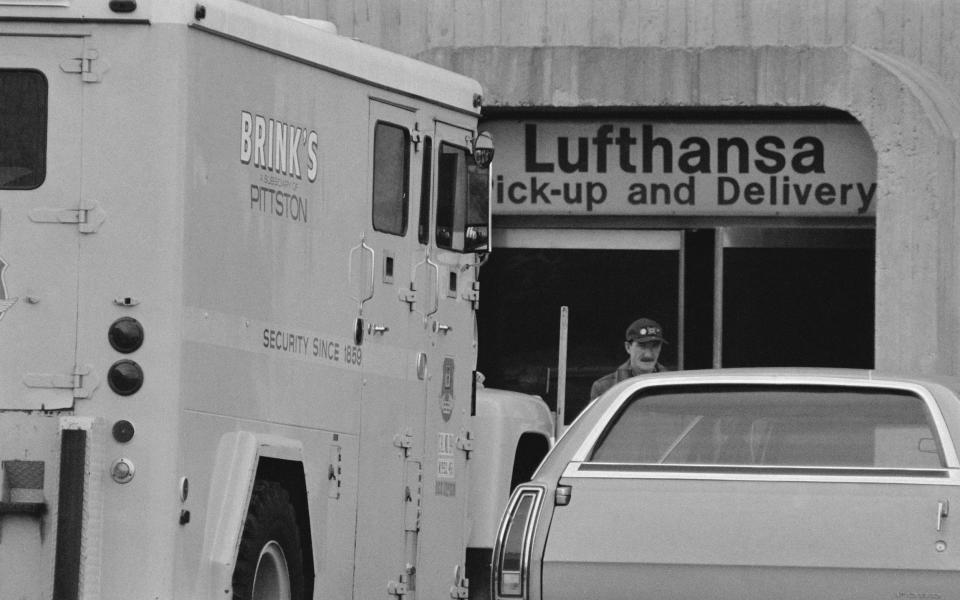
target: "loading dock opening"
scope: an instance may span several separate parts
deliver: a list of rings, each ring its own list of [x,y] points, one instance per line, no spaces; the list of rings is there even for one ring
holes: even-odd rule
[[[482,300],[479,315],[479,368],[490,385],[541,395],[552,406],[556,405],[559,315],[562,305],[569,309],[565,420],[570,421],[589,400],[590,383],[627,360],[622,345],[625,326],[640,315],[656,318],[665,328],[669,343],[665,345],[660,360],[671,369],[754,366],[872,367],[874,358],[874,232],[872,228],[727,227],[681,230],[507,229],[496,234],[498,247],[481,270]]]
[[[850,115],[836,111],[690,110],[637,113],[595,111],[570,113],[503,112],[485,123],[499,146],[493,169],[494,251],[480,273],[482,300],[479,312],[479,369],[492,385],[541,395],[551,404],[556,400],[560,307],[569,307],[566,367],[566,421],[572,419],[588,398],[591,382],[626,361],[623,334],[629,322],[644,315],[662,323],[670,343],[664,346],[660,362],[677,369],[746,366],[872,367],[875,360],[875,331],[877,156],[866,129]]]

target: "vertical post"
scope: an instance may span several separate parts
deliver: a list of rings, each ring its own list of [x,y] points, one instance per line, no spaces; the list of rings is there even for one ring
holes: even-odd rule
[[[678,325],[676,334],[677,344],[677,370],[684,370],[685,354],[685,289],[686,267],[686,230],[680,232],[680,242],[678,276]]]
[[[723,299],[723,282],[724,270],[723,260],[724,232],[723,228],[717,228],[715,232],[714,251],[714,302],[713,347],[713,368],[720,368],[722,364],[722,337]]]
[[[564,428],[565,410],[565,385],[567,366],[567,343],[568,333],[569,311],[568,306],[562,306],[560,313],[559,349],[558,366],[557,405],[555,428],[555,437],[559,438],[562,433]]]

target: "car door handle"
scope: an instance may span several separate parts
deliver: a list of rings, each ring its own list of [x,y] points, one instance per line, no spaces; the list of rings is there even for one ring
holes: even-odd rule
[[[943,526],[943,520],[947,518],[949,514],[949,501],[939,501],[937,507],[937,532],[941,531]]]

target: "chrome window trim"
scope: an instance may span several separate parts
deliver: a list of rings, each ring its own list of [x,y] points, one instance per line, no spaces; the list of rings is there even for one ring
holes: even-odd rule
[[[656,480],[789,482],[835,483],[865,484],[944,485],[960,486],[960,469],[913,469],[802,467],[769,467],[753,468],[746,466],[700,465],[653,465],[610,463],[592,463],[570,461],[562,474],[562,479],[633,479]]]
[[[675,374],[665,374],[643,379],[623,389],[596,420],[590,432],[570,459],[572,463],[585,463],[605,430],[608,423],[637,392],[656,387],[687,385],[695,386],[730,385],[787,386],[822,386],[885,389],[910,392],[920,398],[924,403],[938,435],[946,470],[960,468],[960,463],[942,411],[930,392],[922,385],[911,382],[888,379],[854,378],[825,375],[821,376],[811,375],[744,376],[740,375],[698,375],[679,372]],[[917,482],[912,476],[909,481]],[[889,477],[882,480],[889,483]],[[830,480],[836,480],[832,475]]]
[[[496,541],[492,556],[491,573],[491,597],[496,599],[503,598],[528,598],[530,578],[529,568],[533,542],[536,535],[537,524],[546,490],[545,486],[524,484],[517,487],[511,498],[505,510],[497,531]],[[517,596],[503,596],[500,592],[500,581],[499,572],[502,567],[503,557],[503,544],[510,521],[510,517],[521,500],[526,494],[533,494],[534,498],[530,508],[530,512],[523,531],[523,546],[521,552],[521,594]]]

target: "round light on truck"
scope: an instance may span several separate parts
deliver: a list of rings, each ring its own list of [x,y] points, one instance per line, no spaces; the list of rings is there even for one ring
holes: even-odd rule
[[[128,483],[133,479],[135,472],[134,464],[128,459],[124,458],[121,458],[114,461],[111,467],[111,475],[114,481],[120,484],[124,484]]]
[[[133,424],[129,421],[125,420],[120,420],[115,422],[112,428],[112,434],[115,440],[120,443],[127,443],[133,438],[135,431]]]
[[[112,347],[119,352],[126,354],[133,352],[140,348],[144,340],[144,330],[139,321],[131,317],[123,317],[113,322],[108,331],[108,338]]]
[[[132,360],[125,359],[116,362],[110,367],[107,377],[108,383],[111,389],[120,396],[128,396],[134,394],[142,387],[144,376],[143,372],[140,366]]]

